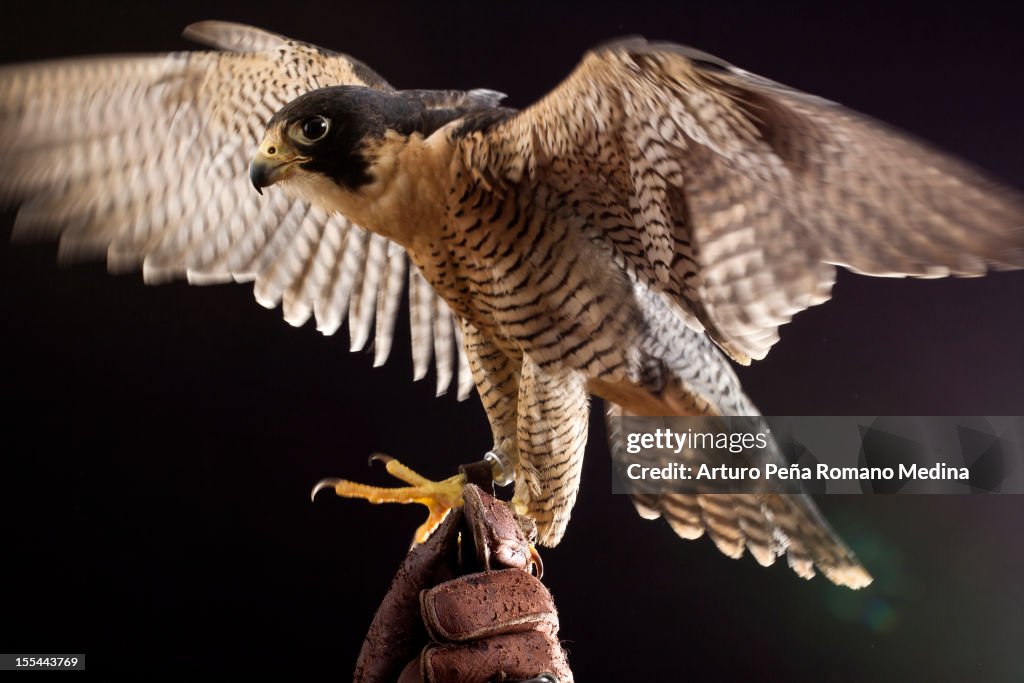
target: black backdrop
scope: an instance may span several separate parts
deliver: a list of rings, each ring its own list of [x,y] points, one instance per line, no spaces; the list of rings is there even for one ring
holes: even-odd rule
[[[364,465],[367,453],[381,449],[438,478],[485,450],[489,433],[479,405],[434,398],[429,381],[411,385],[408,352],[401,342],[387,368],[373,370],[368,354],[348,355],[345,333],[325,339],[308,326],[297,331],[254,303],[249,286],[145,288],[137,275],[109,278],[98,264],[57,270],[51,245],[12,248],[7,243],[13,214],[7,213],[0,241],[0,374],[4,385],[0,651],[85,651],[92,672],[129,671],[143,679],[225,672],[349,676],[362,634],[423,511],[308,496],[310,484],[325,475],[386,481]],[[724,680],[755,675],[766,680],[1011,680],[1024,676],[1020,662],[1024,505],[1019,497],[830,497],[821,506],[875,575],[876,584],[858,593],[796,578],[784,565],[762,570],[751,559],[728,561],[707,540],[679,542],[664,524],[637,519],[627,499],[611,495],[607,452],[596,421],[581,494],[565,543],[544,555],[579,680]],[[0,59],[14,61],[80,54],[184,49],[179,30],[194,19],[222,18],[248,22],[354,54],[400,87],[496,88],[521,107],[556,85],[590,44],[631,33],[692,44],[769,77],[836,100],[912,131],[1024,187],[1019,76],[1024,60],[1018,17],[974,3],[802,8],[749,4],[523,3],[493,9],[479,4],[249,3],[179,2],[173,8],[126,3],[68,7],[40,2],[7,10]],[[976,280],[904,281],[841,276],[833,302],[799,315],[769,359],[740,373],[748,391],[767,414],[1024,414],[1024,273],[1007,273]]]

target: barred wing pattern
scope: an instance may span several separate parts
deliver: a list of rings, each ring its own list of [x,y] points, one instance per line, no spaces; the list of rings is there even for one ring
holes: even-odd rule
[[[457,366],[467,368],[458,327],[446,305],[431,289],[400,247],[337,216],[273,192],[261,198],[250,186],[246,167],[272,113],[298,95],[319,87],[346,83],[390,90],[387,83],[366,66],[350,58],[248,26],[218,22],[202,22],[188,27],[185,36],[225,51],[87,58],[3,67],[0,78],[0,204],[21,204],[13,235],[18,239],[60,236],[59,258],[64,262],[105,256],[110,271],[142,270],[146,283],[184,277],[194,284],[255,281],[256,301],[270,309],[281,303],[286,321],[298,327],[314,316],[319,331],[332,335],[348,318],[352,350],[361,350],[373,339],[376,365],[389,356],[401,294],[408,279],[415,375],[423,378],[434,355],[439,395],[449,389]],[[473,385],[469,371],[458,374],[459,398],[467,397]]]
[[[829,299],[837,264],[870,275],[936,277],[952,274],[968,276],[1024,266],[1024,199],[979,171],[860,114],[743,71],[711,55],[680,46],[630,39],[591,52],[559,87],[497,131],[508,143],[493,155],[495,172],[515,180],[551,162],[598,168],[609,181],[609,195],[627,197],[634,221],[601,226],[606,240],[632,275],[681,302],[682,314],[708,332],[737,361],[763,358],[778,339],[777,329],[799,311]]]
[[[487,156],[470,146],[490,182],[534,183],[566,197],[562,179],[598,176],[604,180],[598,205],[587,207],[586,237],[609,251],[616,265],[658,299],[643,303],[645,327],[637,335],[654,335],[667,350],[658,357],[681,383],[677,403],[724,415],[756,414],[721,352],[694,354],[694,334],[706,334],[741,364],[764,357],[778,339],[778,328],[799,311],[829,299],[837,264],[870,275],[934,277],[952,274],[968,276],[1024,266],[1024,199],[972,168],[865,117],[736,68],[712,56],[684,47],[630,39],[590,52],[564,82],[536,104],[489,130]],[[679,535],[692,539],[706,532],[724,553],[737,558],[746,548],[764,565],[785,554],[796,573],[808,577],[816,567],[837,583],[860,588],[871,579],[805,495],[665,495],[635,496],[636,508],[647,518],[663,516]],[[614,414],[644,414],[648,408],[621,394],[610,407]],[[703,374],[724,380],[701,385],[685,379]]]

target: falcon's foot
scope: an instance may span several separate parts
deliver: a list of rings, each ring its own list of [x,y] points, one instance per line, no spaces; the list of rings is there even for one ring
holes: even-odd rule
[[[364,499],[372,503],[417,503],[425,505],[429,512],[428,518],[416,531],[413,544],[424,543],[452,509],[463,505],[463,490],[467,482],[466,475],[459,474],[439,482],[428,480],[393,458],[383,455],[373,455],[370,460],[384,462],[387,472],[398,479],[411,485],[407,487],[388,488],[365,485],[341,479],[324,479],[316,484],[312,492],[313,499],[323,488],[333,488],[338,496]]]

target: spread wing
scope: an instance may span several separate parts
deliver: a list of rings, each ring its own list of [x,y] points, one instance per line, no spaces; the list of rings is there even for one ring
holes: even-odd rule
[[[400,247],[337,216],[272,192],[261,198],[248,183],[247,163],[273,113],[293,98],[317,87],[349,83],[390,90],[383,78],[352,58],[244,25],[206,21],[187,28],[185,36],[223,50],[136,56],[109,56],[3,67],[0,77],[0,204],[21,204],[13,235],[17,238],[60,237],[59,256],[63,262],[105,256],[111,272],[140,268],[150,284],[184,276],[193,284],[255,281],[256,301],[269,308],[282,304],[285,320],[298,327],[313,316],[321,333],[333,334],[348,318],[352,350],[361,350],[374,337],[375,364],[384,363],[391,349],[395,322],[406,280],[409,284],[415,378],[424,376],[434,355],[439,394],[448,390],[457,365],[468,368],[457,327],[446,304],[434,293]],[[458,378],[460,399],[468,395],[473,383],[468,371]]]
[[[590,52],[566,80],[542,100],[489,132],[491,141],[506,141],[488,172],[517,182],[527,174],[550,184],[556,174],[600,174],[608,206],[629,206],[624,216],[609,209],[597,228],[631,274],[670,295],[695,328],[704,329],[740,363],[764,356],[778,339],[777,329],[800,310],[829,299],[837,264],[869,275],[909,276],[979,275],[991,268],[1024,267],[1024,199],[976,170],[882,124],[829,102],[763,79],[694,49],[631,39]]]
[[[725,401],[731,393],[742,396],[728,362],[713,349],[694,342],[704,331],[741,363],[764,357],[778,338],[778,328],[800,310],[829,299],[837,264],[870,275],[979,275],[991,268],[1024,267],[1024,199],[976,170],[894,130],[833,103],[801,93],[736,68],[712,56],[680,46],[627,40],[590,52],[564,82],[536,104],[481,131],[467,131],[463,152],[489,184],[530,182],[563,201],[560,210],[573,211],[579,228],[613,254],[617,265],[671,306],[672,329],[650,330],[656,316],[645,315],[646,334],[655,333],[666,350],[659,357],[669,368],[717,414],[754,416],[756,409],[746,401]],[[723,552],[736,558],[746,549],[764,565],[783,555],[800,576],[810,576],[816,567],[837,583],[860,588],[871,578],[803,494],[708,492],[633,496],[638,509],[645,518],[664,516],[679,535],[692,539],[706,532]],[[722,386],[700,382],[704,377],[731,379]],[[688,453],[691,464],[706,461],[707,453]],[[609,411],[628,414],[630,408],[612,405]],[[572,203],[582,194],[590,206]]]

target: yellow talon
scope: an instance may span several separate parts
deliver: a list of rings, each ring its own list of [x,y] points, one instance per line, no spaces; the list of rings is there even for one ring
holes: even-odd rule
[[[415,531],[413,545],[424,543],[435,529],[442,523],[452,509],[463,505],[463,489],[466,484],[466,475],[459,474],[438,482],[427,479],[391,457],[375,453],[370,460],[384,462],[388,474],[412,486],[390,488],[365,485],[341,479],[323,479],[315,485],[312,492],[313,499],[321,489],[332,487],[338,496],[364,499],[374,504],[387,503],[417,503],[425,505],[429,512],[427,520]]]

